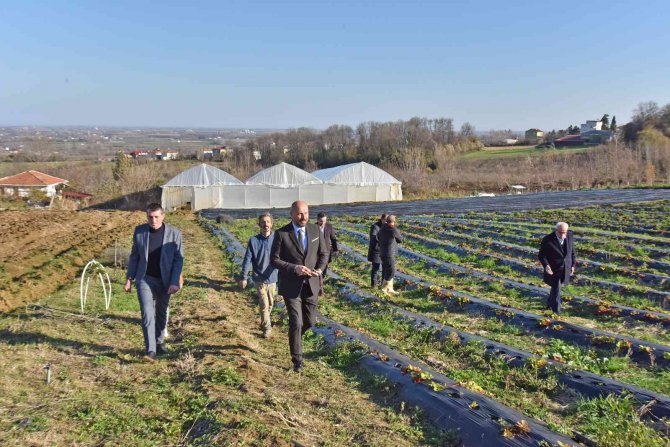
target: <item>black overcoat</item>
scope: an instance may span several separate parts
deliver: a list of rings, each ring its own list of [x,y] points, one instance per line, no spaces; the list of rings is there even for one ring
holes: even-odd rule
[[[546,284],[552,286],[560,279],[565,286],[569,283],[572,267],[576,266],[576,258],[575,254],[573,232],[569,229],[565,241],[565,247],[562,247],[555,232],[553,232],[543,237],[539,250],[538,257],[544,269],[543,279]],[[546,265],[550,265],[553,275],[549,275],[546,271]]]

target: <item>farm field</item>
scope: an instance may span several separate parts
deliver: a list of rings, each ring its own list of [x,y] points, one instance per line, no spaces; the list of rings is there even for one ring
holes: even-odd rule
[[[360,334],[348,337],[358,348],[362,368],[368,356],[377,356],[377,363],[392,356],[370,347],[373,342],[403,355],[417,368],[418,386],[451,394],[455,385],[485,396],[560,435],[598,445],[669,445],[670,413],[670,346],[668,300],[670,265],[663,255],[670,247],[670,241],[663,229],[669,228],[669,201],[572,210],[538,210],[526,212],[401,217],[400,229],[406,238],[398,257],[399,274],[395,277],[403,292],[391,298],[369,288],[369,265],[365,258],[370,217],[339,217],[333,220],[343,255],[330,266],[334,273],[320,307],[324,316]],[[579,266],[575,284],[565,289],[567,302],[562,316],[553,315],[543,307],[549,289],[543,286],[536,254],[541,236],[552,231],[558,219],[573,223]],[[230,231],[229,246],[254,234],[254,220],[237,220],[223,226]],[[436,376],[453,380],[435,386]],[[498,430],[505,433],[505,424],[514,424],[513,420],[502,423]],[[355,344],[365,337],[367,349]],[[462,434],[475,428],[460,427]]]
[[[332,264],[319,307],[322,314],[318,327],[305,336],[306,367],[304,374],[291,373],[286,335],[287,321],[281,303],[273,311],[274,332],[269,340],[262,339],[253,289],[240,290],[235,282],[244,245],[257,229],[255,218],[224,218],[221,223],[187,214],[168,214],[167,221],[183,229],[185,248],[185,288],[172,300],[169,334],[170,353],[153,364],[141,361],[142,339],[136,295],[123,293],[124,271],[110,270],[113,281],[112,307],[105,311],[101,292],[95,284],[85,312],[79,312],[79,273],[86,262],[117,244],[127,251],[133,226],[144,220],[143,213],[101,212],[67,212],[11,211],[0,213],[0,254],[6,307],[0,317],[0,445],[289,445],[370,446],[375,445],[670,446],[670,310],[667,305],[670,269],[669,200],[603,206],[504,212],[490,211],[400,215],[400,230],[406,238],[398,255],[397,289],[402,293],[389,297],[369,287],[369,264],[365,259],[369,227],[375,215],[340,215],[332,218],[342,253]],[[551,231],[556,220],[567,220],[574,231],[578,262],[577,281],[565,290],[567,301],[560,317],[543,308],[548,288],[541,283],[536,251],[540,236]],[[274,228],[289,222],[279,210]],[[47,363],[51,371],[52,383],[45,384]],[[103,239],[95,246],[91,235],[96,233]]]
[[[538,149],[533,146],[500,146],[496,147],[487,147],[482,150],[468,152],[458,157],[463,159],[480,160],[488,159],[507,158],[542,155],[543,156],[554,156],[564,154],[570,154],[586,152],[594,148],[596,146],[584,147],[575,147],[556,149]]]
[[[0,312],[11,310],[55,291],[60,287],[72,281],[81,271],[88,261],[102,252],[104,248],[114,244],[114,240],[126,240],[134,225],[141,222],[142,215],[120,212],[84,211],[77,212],[70,211],[25,210],[0,212]]]
[[[93,284],[85,313],[79,313],[79,278],[62,281],[57,291],[45,292],[0,317],[0,446],[77,445],[164,446],[241,445],[272,446],[317,445],[345,446],[366,445],[451,445],[452,436],[434,428],[413,406],[405,405],[392,387],[376,376],[350,367],[352,356],[348,350],[326,350],[318,336],[308,335],[305,344],[310,365],[303,375],[290,374],[285,323],[278,308],[274,316],[276,331],[269,340],[261,339],[254,293],[237,289],[233,275],[239,268],[226,258],[218,240],[202,228],[192,215],[169,215],[166,220],[182,229],[186,253],[184,289],[172,300],[168,342],[171,353],[154,363],[143,363],[139,307],[135,293],[123,293],[124,271],[111,269],[113,292],[111,309],[105,310],[100,285]],[[144,220],[143,213],[124,213],[129,228],[122,235],[126,249],[132,234],[131,224]],[[60,260],[59,250],[44,247],[45,254]],[[98,213],[98,217],[114,220],[117,213]],[[46,384],[46,364],[51,370],[51,384]],[[12,263],[2,258],[5,267]]]

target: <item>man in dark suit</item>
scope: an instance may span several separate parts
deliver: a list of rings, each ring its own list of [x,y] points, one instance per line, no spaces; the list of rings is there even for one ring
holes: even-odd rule
[[[379,246],[378,235],[386,219],[386,214],[382,214],[380,219],[370,227],[369,240],[368,255],[367,257],[368,261],[372,263],[371,276],[371,287],[374,288],[381,284],[380,278],[382,263]]]
[[[323,212],[319,212],[317,215],[317,221],[316,223],[319,227],[324,237],[329,253],[328,263],[329,263],[338,256],[339,252],[338,253],[337,238],[335,232],[332,225],[328,222],[328,218],[327,214]],[[325,277],[327,270],[327,266],[322,273]]]
[[[318,298],[319,292],[322,286],[322,272],[327,266],[329,252],[323,235],[317,225],[308,223],[309,219],[308,205],[302,201],[297,201],[292,204],[290,212],[291,222],[280,229],[276,232],[271,251],[271,264],[278,269],[278,293],[284,298],[289,318],[289,345],[294,371],[301,372],[303,367],[302,348],[302,335],[316,323]]]
[[[538,256],[541,263],[544,269],[543,276],[544,282],[551,287],[547,303],[547,307],[557,314],[560,314],[561,306],[561,290],[563,285],[569,284],[570,278],[575,272],[576,261],[573,237],[573,232],[569,230],[568,224],[564,222],[557,223],[555,231],[545,236],[542,240]]]
[[[133,280],[135,282],[141,311],[141,319],[147,360],[154,360],[157,353],[162,354],[167,352],[164,341],[170,295],[179,291],[181,287],[181,277],[183,265],[183,253],[181,232],[176,228],[168,224],[164,224],[164,211],[160,204],[152,203],[147,206],[146,213],[148,223],[135,227],[132,248],[129,257],[124,291],[130,292]]]

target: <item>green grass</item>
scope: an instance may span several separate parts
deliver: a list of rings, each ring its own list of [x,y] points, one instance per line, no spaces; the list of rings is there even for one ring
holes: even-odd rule
[[[575,147],[559,149],[537,149],[533,146],[513,146],[509,147],[493,147],[478,151],[468,152],[458,157],[462,159],[479,159],[483,160],[487,159],[510,158],[526,156],[553,156],[565,154],[573,154],[586,152],[593,149],[596,146],[591,146]]]

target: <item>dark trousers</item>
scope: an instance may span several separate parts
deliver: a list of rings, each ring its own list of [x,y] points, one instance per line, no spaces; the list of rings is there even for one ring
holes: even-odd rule
[[[138,281],[136,286],[141,312],[141,320],[146,352],[156,352],[156,345],[164,343],[164,337],[167,320],[167,312],[170,297],[161,279],[148,276]]]
[[[550,292],[547,301],[547,307],[557,314],[560,314],[562,301],[561,299],[562,281],[558,280],[553,284],[552,284]]]
[[[382,264],[373,262],[372,264],[371,277],[371,287],[376,287],[379,283],[379,274],[382,267]]]
[[[384,281],[389,281],[394,278],[396,271],[395,262],[395,258],[382,258],[382,277]]]
[[[302,337],[306,331],[315,325],[318,314],[318,295],[312,295],[309,287],[303,286],[300,296],[295,298],[285,298],[284,301],[287,309],[289,320],[289,329],[288,333],[291,358],[294,364],[302,362]]]

